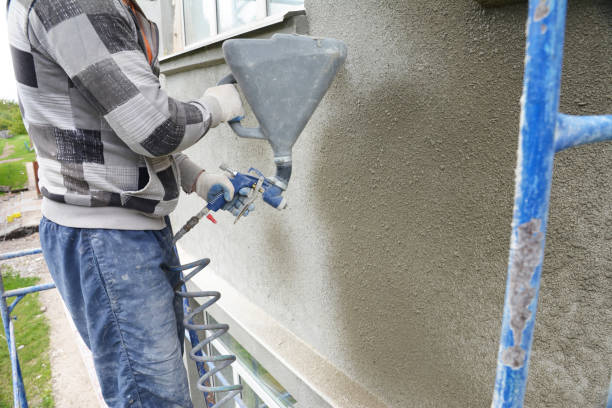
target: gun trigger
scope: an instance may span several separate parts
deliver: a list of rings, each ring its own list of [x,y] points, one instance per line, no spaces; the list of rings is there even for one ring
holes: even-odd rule
[[[249,199],[244,205],[242,209],[235,219],[234,223],[235,225],[249,207],[256,199],[258,193],[263,192],[263,188],[262,187],[265,179],[263,176],[258,179],[258,183],[251,187],[253,189],[249,193]]]

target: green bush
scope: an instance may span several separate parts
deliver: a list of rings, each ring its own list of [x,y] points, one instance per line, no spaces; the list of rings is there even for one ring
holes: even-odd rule
[[[11,101],[0,99],[0,130],[8,129],[13,135],[18,135],[27,133],[27,132],[23,123],[19,106],[17,103]]]
[[[27,150],[26,143],[30,146],[29,135],[20,135],[9,139],[0,139],[0,154],[4,151],[5,146],[9,145],[13,145],[13,152],[6,157],[0,159],[0,185],[5,186],[9,186],[13,190],[19,189],[25,187],[27,183],[27,175],[25,163],[36,160],[35,152]],[[12,159],[21,159],[16,161],[2,163],[1,161],[10,160]]]

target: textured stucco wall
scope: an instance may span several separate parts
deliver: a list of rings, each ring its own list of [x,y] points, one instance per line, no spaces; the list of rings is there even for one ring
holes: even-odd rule
[[[218,215],[220,225],[205,224],[196,228],[180,245],[189,253],[212,257],[212,269],[355,380],[368,388],[392,407],[484,407],[490,404],[501,318],[510,227],[524,46],[525,4],[485,10],[474,1],[355,0],[305,0],[311,35],[336,37],[348,42],[349,59],[294,149],[294,176],[287,195],[290,207],[282,213],[259,204],[256,213],[234,226],[228,216]],[[526,407],[602,407],[612,367],[612,299],[609,292],[612,282],[612,143],[581,147],[557,155],[543,280],[526,403]],[[586,114],[612,112],[612,3],[606,0],[572,1],[569,9],[561,106],[566,113]],[[265,143],[238,139],[222,125],[187,153],[209,169],[224,161],[245,171],[251,165],[272,174],[271,151]],[[197,97],[227,71],[222,65],[167,75],[169,94],[186,99]],[[201,207],[196,197],[184,197],[172,220],[179,225]]]

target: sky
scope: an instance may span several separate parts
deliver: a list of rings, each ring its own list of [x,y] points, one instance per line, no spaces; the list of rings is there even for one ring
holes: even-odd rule
[[[9,48],[8,44],[8,40],[6,16],[6,10],[3,3],[1,3],[0,8],[2,11],[0,14],[0,99],[7,99],[15,101],[17,100],[17,94],[16,87]]]

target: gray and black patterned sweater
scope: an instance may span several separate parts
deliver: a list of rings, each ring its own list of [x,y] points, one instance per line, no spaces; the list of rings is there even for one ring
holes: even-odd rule
[[[43,215],[62,225],[81,228],[160,229],[164,227],[163,217],[171,212],[177,204],[180,185],[189,193],[201,169],[180,152],[197,142],[207,131],[211,123],[211,114],[205,102],[184,103],[171,98],[161,89],[157,74],[157,28],[144,17],[137,5],[127,0],[11,0],[8,13],[9,38],[23,119],[36,149],[39,165],[40,186],[43,194]]]

